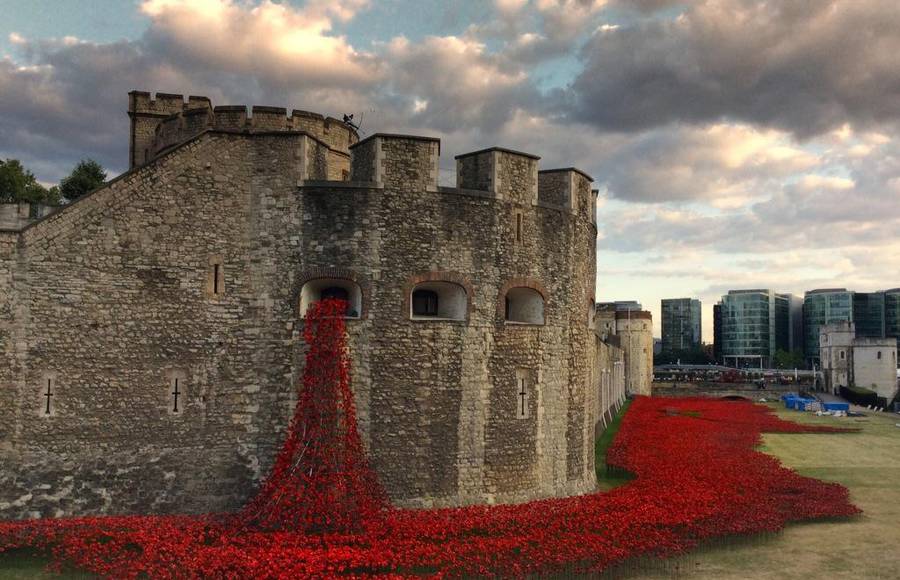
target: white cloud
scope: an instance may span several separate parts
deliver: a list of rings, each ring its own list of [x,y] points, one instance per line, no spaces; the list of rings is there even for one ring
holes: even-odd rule
[[[602,173],[612,195],[622,199],[648,201],[705,200],[720,207],[739,206],[765,195],[784,178],[812,169],[820,163],[818,157],[793,142],[787,133],[771,130],[761,130],[748,125],[720,123],[704,127],[679,126],[656,129],[632,136],[619,147],[609,160],[604,160]]]
[[[497,9],[501,14],[510,15],[518,13],[528,4],[528,0],[495,0],[494,3]]]
[[[294,80],[301,78],[312,83],[336,86],[357,86],[373,82],[379,75],[378,68],[368,54],[356,50],[344,37],[330,35],[332,18],[349,19],[366,2],[313,2],[301,9],[265,0],[257,5],[248,5],[229,0],[146,0],[141,6],[142,12],[151,18],[150,38],[166,51],[207,63],[232,73],[261,74],[273,79]]]

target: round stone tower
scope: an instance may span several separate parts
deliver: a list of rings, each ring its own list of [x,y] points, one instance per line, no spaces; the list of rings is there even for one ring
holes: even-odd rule
[[[457,156],[457,187],[438,187],[439,140],[426,137],[378,134],[353,145],[350,183],[307,183],[300,189],[303,208],[301,270],[296,282],[298,317],[310,303],[328,294],[348,298],[354,389],[357,395],[362,430],[376,468],[394,502],[414,506],[507,502],[583,493],[595,487],[593,452],[594,394],[589,393],[589,349],[594,347],[591,319],[595,273],[595,200],[590,177],[575,168],[539,171],[537,156],[497,147]]]

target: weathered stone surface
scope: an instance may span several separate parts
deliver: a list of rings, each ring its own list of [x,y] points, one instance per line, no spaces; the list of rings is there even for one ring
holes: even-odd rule
[[[250,495],[280,446],[304,363],[300,301],[305,285],[327,278],[359,285],[360,317],[348,319],[353,380],[364,441],[393,502],[415,506],[517,501],[586,492],[594,487],[593,442],[595,424],[608,402],[598,390],[601,367],[621,358],[617,349],[599,342],[593,331],[596,226],[592,223],[593,204],[554,208],[537,202],[537,158],[512,152],[499,154],[501,193],[437,187],[438,140],[378,134],[352,148],[353,162],[344,175],[355,181],[332,181],[334,150],[349,158],[350,139],[324,138],[296,131],[298,119],[319,123],[314,115],[294,111],[292,130],[259,132],[207,129],[85,198],[19,232],[0,233],[0,518],[94,513],[215,511],[235,508]],[[427,280],[460,284],[469,302],[463,320],[411,319],[408,300],[416,283]],[[544,324],[512,324],[503,317],[507,289],[529,287],[544,298]],[[254,116],[274,127],[284,118],[282,111],[254,110]],[[174,378],[179,380],[180,411],[172,410]],[[516,239],[516,213],[523,215],[523,237]],[[52,390],[50,415],[44,397],[48,379]]]

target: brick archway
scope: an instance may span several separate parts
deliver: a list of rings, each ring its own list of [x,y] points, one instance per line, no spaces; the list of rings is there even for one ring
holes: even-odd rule
[[[466,293],[467,301],[465,321],[469,320],[473,311],[474,289],[470,281],[460,273],[447,271],[432,271],[418,274],[411,276],[404,285],[403,292],[403,301],[402,308],[403,318],[408,318],[411,307],[410,303],[413,291],[417,285],[426,282],[443,282],[452,283],[461,286]]]
[[[539,293],[544,301],[544,311],[545,325],[548,318],[547,313],[549,312],[548,307],[550,303],[548,299],[548,293],[544,286],[537,279],[521,277],[509,279],[500,289],[497,299],[496,308],[496,318],[501,321],[505,319],[505,299],[510,289],[515,288],[529,288]]]
[[[360,291],[360,310],[358,319],[363,319],[368,316],[370,291],[368,280],[358,274],[352,270],[344,268],[322,267],[315,267],[303,271],[296,279],[294,291],[292,292],[294,313],[299,319],[305,315],[300,311],[301,293],[304,286],[311,281],[325,279],[348,281],[357,285]]]

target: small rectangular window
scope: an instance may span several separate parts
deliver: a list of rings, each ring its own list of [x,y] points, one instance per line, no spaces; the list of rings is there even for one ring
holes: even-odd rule
[[[56,392],[55,377],[50,374],[43,376],[42,383],[40,413],[42,416],[49,417],[55,415],[55,400]]]
[[[211,256],[208,261],[208,266],[206,288],[207,294],[211,297],[219,297],[223,295],[225,290],[224,263],[222,256]]]
[[[166,395],[167,405],[167,412],[171,415],[180,415],[186,410],[187,402],[187,388],[186,372],[182,370],[170,370],[166,372],[168,379],[168,386]]]
[[[179,387],[180,387],[179,383],[180,381],[179,377],[174,377],[172,387],[173,389],[171,394],[173,403],[172,412],[176,414],[180,413],[179,404],[179,397],[183,394]],[[183,401],[182,404],[183,407]]]
[[[516,241],[520,243],[522,240],[522,227],[523,215],[520,213],[516,213]]]
[[[882,359],[882,353],[881,351],[877,351],[877,359],[880,360]]]
[[[516,419],[525,419],[529,417],[529,371],[524,369],[520,369],[516,371]]]

